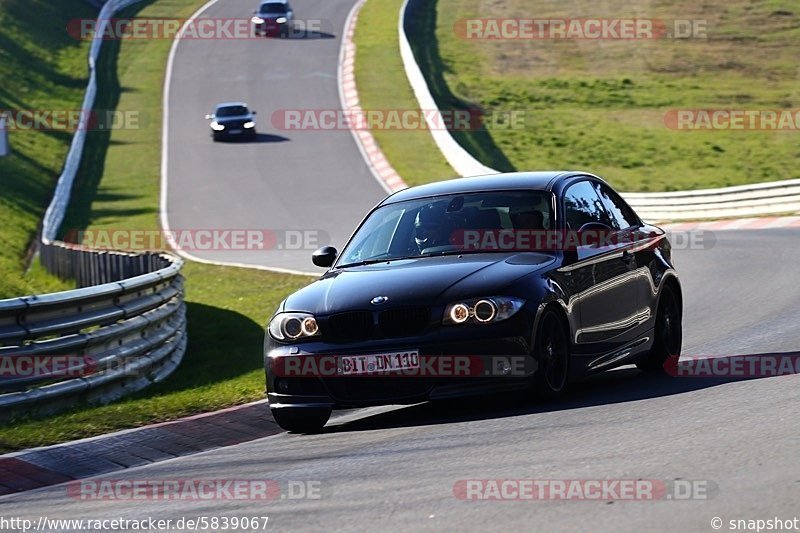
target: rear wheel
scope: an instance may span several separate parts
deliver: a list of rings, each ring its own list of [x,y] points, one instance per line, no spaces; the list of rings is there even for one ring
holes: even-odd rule
[[[538,366],[534,374],[533,382],[536,394],[548,398],[553,398],[562,395],[567,387],[569,379],[569,338],[564,321],[559,314],[551,310],[546,310],[542,316],[536,337],[536,342],[534,348]]]
[[[653,346],[647,355],[636,364],[639,369],[649,372],[665,372],[664,365],[669,357],[679,357],[682,343],[682,327],[681,310],[677,294],[671,285],[665,285],[662,290],[657,311]]]
[[[271,410],[275,420],[280,427],[290,432],[297,433],[316,433],[320,432],[328,420],[331,414],[331,409],[297,408],[281,408]]]

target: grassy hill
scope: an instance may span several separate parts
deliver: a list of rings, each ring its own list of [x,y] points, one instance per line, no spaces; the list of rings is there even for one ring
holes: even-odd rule
[[[89,44],[71,39],[65,30],[69,19],[94,16],[95,9],[83,0],[0,0],[0,110],[74,110],[80,108],[87,80],[86,56]],[[71,133],[56,131],[10,131],[12,155],[0,159],[0,299],[61,288],[65,286],[40,272],[29,275],[23,274],[26,251],[36,234],[37,226],[50,200],[55,181],[60,172],[71,138]]]
[[[617,186],[629,190],[668,190],[730,185],[800,177],[800,132],[736,131],[674,131],[663,125],[666,110],[686,108],[769,109],[800,108],[800,4],[793,0],[718,0],[699,3],[689,0],[622,2],[531,0],[439,0],[427,15],[435,18],[435,39],[439,47],[441,72],[454,99],[477,104],[489,112],[524,109],[526,126],[521,131],[489,125],[493,140],[514,168],[587,168],[609,177]],[[668,21],[676,19],[704,20],[707,24],[706,39],[600,40],[480,41],[458,38],[453,29],[458,19],[473,17],[598,18],[646,17]]]
[[[669,110],[710,108],[771,110],[800,108],[800,4],[795,0],[711,0],[700,3],[689,0],[592,1],[520,0],[438,0],[415,2],[408,36],[440,109],[480,109],[490,119],[515,111],[525,119],[519,129],[489,119],[486,130],[454,133],[456,139],[484,164],[503,170],[579,168],[598,172],[623,190],[654,191],[713,187],[800,177],[800,131],[676,131],[665,126],[664,117]],[[464,40],[463,18],[637,18],[706,20],[706,39],[602,40]],[[419,106],[409,94],[405,73],[395,63],[380,60],[387,46],[393,46],[400,0],[369,0],[355,35],[359,48],[356,58],[360,96],[374,108]],[[401,140],[420,132],[391,133],[377,137],[389,159],[413,183],[446,178],[436,157],[420,142],[411,164]]]

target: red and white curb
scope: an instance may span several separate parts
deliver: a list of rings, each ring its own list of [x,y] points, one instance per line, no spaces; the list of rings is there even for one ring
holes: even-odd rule
[[[339,77],[341,101],[343,109],[349,113],[357,114],[362,111],[357,89],[354,72],[356,48],[353,38],[359,11],[364,4],[364,0],[355,5],[348,18],[344,33],[339,68]],[[383,153],[375,139],[368,129],[350,129],[368,165],[375,176],[388,192],[395,192],[409,187],[391,165]]]
[[[661,225],[662,229],[673,231],[682,231],[705,230],[719,231],[730,230],[753,230],[783,228],[800,228],[800,216],[786,216],[784,217],[757,217],[711,221],[673,223]]]

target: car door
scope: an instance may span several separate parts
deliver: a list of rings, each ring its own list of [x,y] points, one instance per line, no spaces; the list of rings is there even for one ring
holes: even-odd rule
[[[650,263],[655,259],[653,245],[652,236],[641,231],[642,223],[631,207],[609,186],[600,182],[592,182],[608,213],[616,233],[614,240],[625,245],[622,249],[632,255],[630,265],[635,273],[634,281],[636,286],[637,296],[637,306],[636,315],[644,330],[648,318],[655,314],[655,300],[653,296],[654,286],[649,270]]]
[[[637,312],[639,308],[635,261],[630,249],[630,243],[607,241],[616,231],[615,224],[598,193],[597,182],[589,178],[569,185],[563,194],[563,207],[568,234],[578,236],[577,261],[573,266],[574,276],[583,281],[576,296],[580,321],[575,337],[577,351],[587,354],[605,354],[631,341],[640,322]],[[594,238],[586,238],[591,231]],[[584,239],[591,242],[583,245]]]

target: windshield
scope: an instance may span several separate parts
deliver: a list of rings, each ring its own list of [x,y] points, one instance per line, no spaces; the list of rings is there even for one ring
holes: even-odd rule
[[[287,12],[287,8],[286,4],[280,3],[267,3],[260,6],[260,14],[284,14]]]
[[[441,196],[395,203],[384,206],[374,211],[357,231],[341,254],[336,266],[340,267],[357,263],[451,253],[509,251],[507,246],[485,246],[490,242],[498,243],[498,236],[514,234],[520,230],[535,231],[551,230],[553,224],[551,194],[543,191],[489,191],[485,192]]]
[[[229,106],[225,107],[218,108],[215,114],[216,117],[226,117],[246,115],[249,113],[247,107],[241,106]]]

